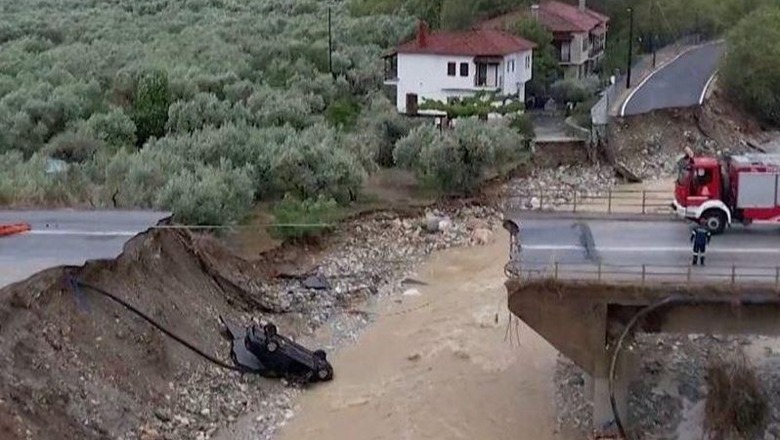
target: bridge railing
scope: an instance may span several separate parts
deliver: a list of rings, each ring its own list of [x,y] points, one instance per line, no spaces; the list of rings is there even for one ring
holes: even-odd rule
[[[505,209],[512,210],[550,211],[581,213],[598,213],[611,214],[615,213],[632,214],[669,214],[673,212],[671,204],[674,194],[665,190],[623,190],[585,191],[573,189],[556,190],[536,189],[530,188],[514,192],[507,197],[505,203]]]
[[[720,265],[694,266],[634,264],[592,264],[582,263],[578,264],[557,262],[543,263],[529,263],[516,260],[511,260],[504,269],[508,277],[532,281],[550,280],[563,281],[575,281],[611,284],[651,285],[664,284],[687,285],[719,285],[723,286],[752,285],[772,286],[776,290],[780,291],[780,266],[754,266]]]

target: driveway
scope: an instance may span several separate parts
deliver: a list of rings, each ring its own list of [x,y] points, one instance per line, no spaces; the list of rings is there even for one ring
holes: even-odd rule
[[[624,103],[620,113],[623,116],[638,115],[660,109],[693,107],[702,103],[706,91],[717,68],[720,58],[724,52],[726,46],[722,43],[712,43],[697,47],[685,52],[649,76],[637,86]]]

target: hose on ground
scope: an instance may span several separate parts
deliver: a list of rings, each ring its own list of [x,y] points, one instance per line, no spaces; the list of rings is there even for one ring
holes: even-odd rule
[[[159,331],[207,361],[219,367],[227,370],[241,372],[243,373],[247,371],[237,366],[228,364],[217,358],[207,353],[174,333],[134,306],[115,295],[101,288],[85,282],[81,281],[70,275],[67,275],[67,281],[77,294],[80,294],[82,288],[86,288],[107,298],[122,306],[154,327]]]

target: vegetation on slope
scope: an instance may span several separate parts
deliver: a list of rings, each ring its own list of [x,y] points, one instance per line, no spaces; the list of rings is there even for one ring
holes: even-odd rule
[[[0,0],[0,35],[0,204],[86,204],[98,207],[134,207],[172,209],[180,221],[205,224],[239,222],[257,201],[278,201],[289,195],[286,211],[295,212],[289,201],[325,198],[346,205],[358,199],[365,177],[379,166],[392,166],[395,144],[411,127],[382,92],[382,53],[412,33],[416,20],[408,13],[375,13],[368,16],[351,16],[344,2],[332,2],[334,47],[331,74],[328,45],[328,3],[312,0],[116,0],[96,2],[91,0],[23,1]],[[50,158],[66,161],[64,169]]]

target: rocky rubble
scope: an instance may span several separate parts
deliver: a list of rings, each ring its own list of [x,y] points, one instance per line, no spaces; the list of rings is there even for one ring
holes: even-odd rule
[[[507,190],[507,209],[550,209],[572,203],[575,196],[579,198],[606,195],[607,191],[616,185],[618,181],[612,167],[598,165],[596,166],[562,166],[555,169],[546,169],[536,170],[528,177],[512,180],[509,184]]]
[[[320,289],[306,288],[305,280],[281,279],[266,289],[275,297],[283,310],[305,314],[312,329],[322,324],[336,311],[347,306],[357,298],[369,297],[377,294],[380,288],[389,286],[393,281],[401,278],[406,271],[431,252],[455,246],[467,246],[483,244],[491,240],[493,229],[501,224],[501,215],[497,209],[486,207],[469,207],[456,211],[430,211],[422,218],[404,219],[391,215],[379,215],[374,218],[346,225],[338,233],[342,240],[306,278],[316,277],[327,281],[330,288]]]
[[[632,348],[640,361],[639,370],[639,380],[632,384],[628,418],[633,438],[645,439],[692,438],[701,438],[703,417],[700,411],[707,393],[705,380],[708,363],[712,357],[745,350],[750,352],[749,357],[770,400],[771,415],[764,439],[780,439],[780,351],[771,349],[756,350],[748,348],[752,345],[760,347],[768,338],[761,337],[743,338],[723,338],[699,335],[679,336],[661,335],[640,335]],[[592,406],[585,397],[585,373],[568,360],[564,358],[559,360],[555,374],[556,400],[559,426],[578,429],[584,436],[590,426]]]

